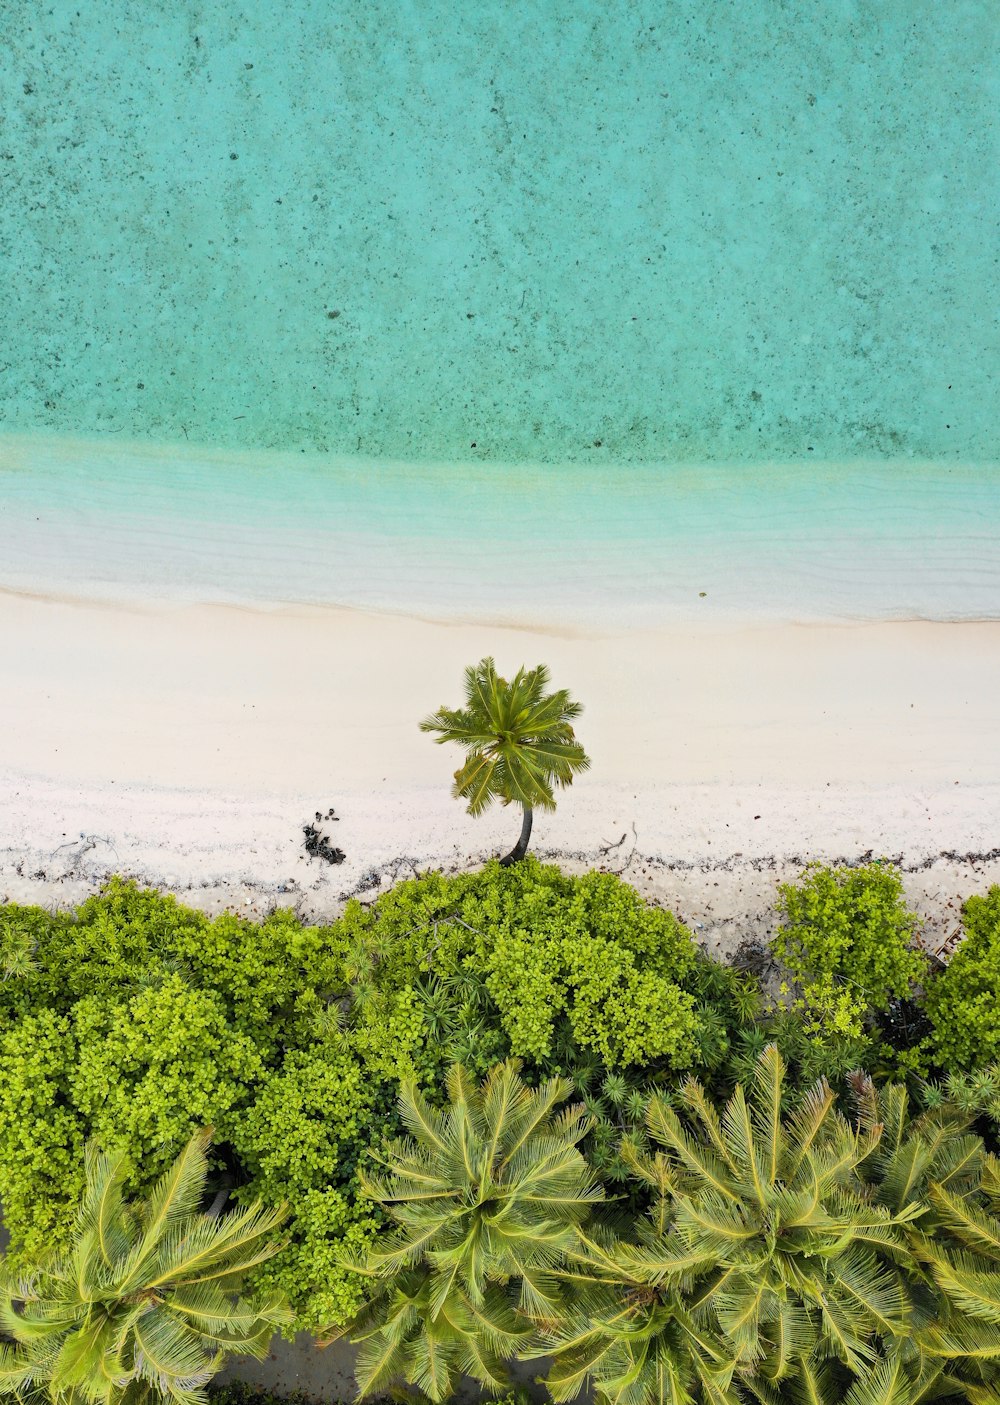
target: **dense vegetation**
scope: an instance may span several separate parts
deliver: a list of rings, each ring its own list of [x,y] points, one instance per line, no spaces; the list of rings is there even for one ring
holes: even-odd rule
[[[508,1359],[554,1357],[548,1386],[559,1400],[587,1385],[622,1403],[839,1400],[855,1405],[954,1397],[978,1404],[1000,1400],[1000,1169],[995,1158],[1000,1099],[1000,887],[965,904],[966,938],[946,970],[935,969],[913,948],[916,926],[889,865],[811,871],[783,891],[773,949],[783,965],[785,992],[703,956],[686,927],[609,874],[572,877],[529,859],[451,878],[430,872],[319,928],[278,911],[259,924],[228,916],[213,919],[118,879],[72,914],[0,906],[0,1200],[12,1240],[2,1271],[0,1391],[109,1402],[138,1398],[142,1385],[187,1405],[202,1400],[219,1349],[254,1350],[272,1326],[361,1341],[360,1385],[377,1392],[402,1379],[441,1401],[465,1372],[503,1393]],[[213,1210],[213,1227],[266,1226],[266,1251],[237,1262],[213,1303],[187,1340],[177,1324],[196,1290],[185,1279],[174,1307],[131,1262],[170,1180],[183,1165],[186,1189],[162,1252],[174,1253],[181,1220]],[[152,1339],[132,1309],[154,1301],[173,1354],[157,1368],[119,1325]],[[113,1199],[114,1244],[95,1246],[95,1183]],[[213,1128],[208,1163],[199,1134]]]
[[[195,1135],[143,1202],[127,1204],[123,1195],[123,1159],[88,1145],[85,1193],[68,1248],[45,1256],[32,1272],[15,1281],[6,1274],[0,1296],[0,1318],[14,1344],[0,1344],[0,1381],[9,1393],[47,1392],[51,1398],[114,1402],[123,1396],[186,1399],[211,1379],[223,1354],[264,1355],[275,1329],[288,1322],[290,1314],[280,1297],[244,1296],[242,1290],[250,1270],[276,1253],[284,1212],[255,1205],[222,1217],[214,1205],[204,1214],[200,1209],[206,1175],[207,1131]]]

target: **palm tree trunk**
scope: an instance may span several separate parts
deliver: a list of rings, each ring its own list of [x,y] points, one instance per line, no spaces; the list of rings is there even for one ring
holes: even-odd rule
[[[500,860],[501,866],[509,866],[523,859],[526,853],[530,837],[532,826],[533,812],[530,807],[524,805],[521,833],[518,841],[513,850]]]

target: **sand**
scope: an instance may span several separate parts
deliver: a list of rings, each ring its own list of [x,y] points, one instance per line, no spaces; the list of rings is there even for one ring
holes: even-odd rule
[[[796,876],[810,859],[857,861],[869,854],[898,861],[932,949],[955,939],[960,899],[1000,879],[1000,623],[706,626],[588,635],[449,624],[334,609],[134,608],[0,594],[0,897],[60,905],[77,902],[113,872],[125,872],[208,908],[260,912],[284,903],[317,920],[331,917],[352,892],[369,901],[391,878],[430,866],[466,867],[510,846],[519,828],[516,813],[499,809],[473,821],[447,792],[459,750],[437,747],[415,724],[441,703],[459,704],[463,666],[491,652],[503,672],[542,661],[586,706],[577,728],[594,764],[535,826],[533,849],[570,866],[606,865],[679,912],[711,950],[726,952],[773,927],[776,883]],[[333,806],[339,818],[324,825],[347,858],[336,867],[305,856],[302,826]]]

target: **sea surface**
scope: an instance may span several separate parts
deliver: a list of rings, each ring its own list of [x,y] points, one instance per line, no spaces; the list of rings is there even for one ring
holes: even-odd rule
[[[288,0],[288,4],[151,0],[7,0],[0,24],[0,587],[67,593],[351,604],[454,617],[646,622],[665,612],[727,610],[798,616],[977,618],[1000,616],[999,28],[992,0],[837,0],[805,7],[774,0],[520,0]]]
[[[483,620],[603,631],[681,621],[757,619],[979,619],[1000,617],[1000,469],[912,462],[906,466],[904,492],[898,464],[774,465],[630,466],[627,472],[606,467],[411,463],[312,455],[270,454],[28,437],[0,444],[0,483],[4,545],[0,589],[113,601],[333,604],[455,621]]]

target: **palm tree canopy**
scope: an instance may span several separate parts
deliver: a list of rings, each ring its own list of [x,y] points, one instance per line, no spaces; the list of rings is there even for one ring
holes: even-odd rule
[[[405,1084],[399,1103],[409,1136],[395,1141],[379,1157],[384,1174],[364,1177],[365,1192],[395,1220],[397,1228],[375,1247],[359,1270],[378,1280],[375,1298],[350,1327],[352,1338],[362,1343],[356,1372],[362,1394],[382,1389],[398,1376],[417,1384],[435,1401],[452,1392],[456,1371],[463,1370],[495,1389],[503,1384],[503,1358],[511,1356],[530,1330],[525,1316],[554,1311],[560,1293],[553,1272],[575,1241],[575,1229],[604,1195],[577,1146],[590,1127],[581,1105],[557,1110],[572,1089],[568,1081],[557,1077],[532,1090],[521,1080],[518,1060],[497,1065],[479,1086],[457,1065],[447,1078],[448,1103],[442,1111],[432,1107],[413,1082]]]
[[[209,1131],[196,1135],[143,1202],[128,1204],[123,1197],[124,1165],[122,1156],[109,1156],[90,1143],[86,1155],[86,1188],[70,1249],[52,1256],[20,1281],[0,1273],[0,1325],[15,1345],[0,1345],[0,1393],[17,1396],[44,1391],[54,1400],[72,1400],[114,1405],[123,1400],[168,1399],[183,1405],[200,1405],[207,1399],[204,1388],[229,1352],[263,1357],[274,1330],[292,1319],[280,1298],[246,1298],[239,1295],[244,1275],[283,1247],[277,1237],[286,1209],[249,1206],[217,1218],[198,1212],[206,1181]]]
[[[1000,1221],[1000,1173],[977,1137],[964,1136],[970,1117],[949,1109],[910,1117],[904,1088],[875,1089],[861,1074],[855,1079],[856,1118],[841,1116],[827,1082],[821,1081],[790,1115],[783,1113],[784,1064],[772,1045],[759,1058],[752,1085],[718,1109],[695,1079],[686,1082],[672,1105],[659,1097],[648,1105],[648,1132],[658,1151],[626,1143],[623,1156],[653,1191],[652,1208],[627,1241],[599,1228],[580,1229],[573,1267],[558,1273],[572,1289],[570,1311],[541,1325],[534,1351],[557,1355],[547,1382],[556,1401],[573,1399],[590,1379],[604,1398],[625,1405],[689,1405],[693,1398],[719,1405],[752,1399],[768,1405],[846,1398],[850,1405],[906,1405],[947,1394],[965,1395],[968,1383],[994,1382],[1000,1358]]]
[[[478,815],[495,799],[505,805],[515,802],[528,809],[555,809],[554,786],[565,787],[572,783],[574,773],[588,769],[591,762],[575,738],[571,720],[579,715],[583,706],[571,700],[567,689],[548,693],[549,671],[543,664],[529,670],[521,668],[511,682],[498,676],[493,658],[487,658],[465,670],[466,707],[454,710],[444,706],[419,724],[422,731],[438,733],[437,743],[456,742],[469,752],[465,763],[455,774],[452,795],[468,800],[468,813]]]
[[[687,1081],[679,1096],[685,1119],[660,1099],[654,1099],[647,1114],[650,1134],[665,1150],[651,1161],[628,1151],[634,1167],[669,1191],[669,1227],[645,1226],[640,1245],[624,1254],[631,1271],[651,1286],[665,1282],[677,1288],[691,1274],[702,1284],[694,1297],[739,1364],[779,1380],[794,1372],[797,1359],[813,1351],[839,1359],[857,1373],[876,1359],[878,1340],[909,1333],[911,1306],[896,1260],[906,1257],[905,1228],[924,1212],[918,1203],[907,1201],[894,1210],[874,1202],[858,1170],[879,1145],[882,1127],[860,1128],[835,1111],[832,1090],[822,1081],[789,1118],[782,1117],[783,1061],[773,1044],[760,1055],[749,1096],[740,1085],[719,1114],[696,1079]]]

